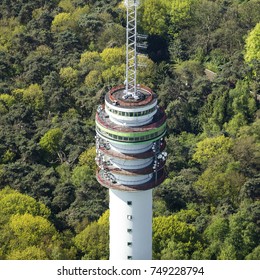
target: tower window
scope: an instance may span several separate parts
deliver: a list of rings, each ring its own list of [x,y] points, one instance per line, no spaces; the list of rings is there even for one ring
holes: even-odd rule
[[[132,215],[127,215],[127,219],[130,220],[132,220]]]
[[[127,242],[127,245],[130,246],[132,245],[132,242]]]
[[[132,229],[128,228],[127,231],[129,233],[133,232],[132,231]]]
[[[132,256],[128,256],[127,258],[128,260],[132,260]]]
[[[131,206],[132,205],[132,201],[127,201],[127,205]]]

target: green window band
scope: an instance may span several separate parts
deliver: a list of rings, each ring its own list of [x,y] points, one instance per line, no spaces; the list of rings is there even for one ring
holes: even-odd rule
[[[120,111],[113,109],[112,109],[108,107],[108,110],[112,113],[122,116],[133,117],[141,116],[150,114],[151,113],[156,110],[157,106],[154,106],[154,107],[150,109],[145,111],[133,112],[126,112]]]
[[[96,129],[99,133],[105,137],[115,140],[121,141],[124,142],[141,142],[153,139],[160,136],[165,133],[166,129],[166,123],[163,124],[163,125],[155,130],[154,129],[151,131],[145,132],[125,133],[124,134],[120,133],[114,134],[116,133],[110,133],[113,131],[105,129],[101,128],[100,128],[97,124]],[[132,135],[135,134],[136,136]]]

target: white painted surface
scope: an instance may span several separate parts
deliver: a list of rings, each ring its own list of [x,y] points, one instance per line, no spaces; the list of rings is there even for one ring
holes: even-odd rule
[[[117,167],[121,169],[141,169],[146,167],[150,165],[153,161],[153,157],[149,158],[143,159],[130,160],[128,160],[117,158],[111,158],[111,161],[115,167]]]
[[[128,256],[136,260],[148,260],[152,259],[152,190],[135,192],[126,192],[109,189],[110,201],[110,260],[127,260]],[[128,205],[126,201],[131,201],[133,205]],[[127,230],[129,229],[133,231],[129,233]],[[132,242],[132,245],[128,245],[128,242]]]
[[[151,180],[153,174],[140,175],[132,176],[124,175],[116,173],[113,173],[114,177],[115,177],[118,184],[120,184],[127,185],[127,186],[143,184]]]
[[[143,144],[127,145],[119,143],[121,142],[116,143],[111,141],[109,141],[111,146],[111,149],[117,152],[129,154],[135,154],[142,153],[147,151],[151,148],[153,144],[152,142]]]
[[[153,115],[157,112],[153,112],[143,117],[122,117],[120,120],[117,115],[115,119],[115,114],[109,114],[109,116],[112,122],[118,125],[134,127],[136,127],[148,124],[152,121],[153,117]]]
[[[124,108],[119,106],[115,106],[110,104],[106,101],[105,104],[105,110],[107,114],[108,114],[111,121],[118,125],[136,127],[144,125],[150,123],[152,120],[157,111],[157,100],[156,100],[152,102],[152,103],[145,106],[139,107],[134,107]],[[114,113],[109,110],[110,109],[111,109],[122,112],[129,113],[144,112],[151,109],[154,108],[156,109],[154,111],[149,113],[149,114],[138,116],[125,116]]]

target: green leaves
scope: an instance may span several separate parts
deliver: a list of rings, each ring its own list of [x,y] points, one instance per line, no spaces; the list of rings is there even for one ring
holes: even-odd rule
[[[18,97],[16,98],[21,98],[25,104],[36,110],[42,110],[44,106],[44,97],[42,89],[40,85],[36,84],[31,84],[30,86],[24,89],[17,89],[13,90],[13,94]]]
[[[260,59],[260,23],[258,23],[251,31],[248,36],[246,40],[245,51],[245,59],[249,64],[253,60],[259,61]]]
[[[159,1],[155,0],[146,0],[148,1],[143,1],[142,8],[141,6],[142,12],[142,19],[141,17],[143,27],[147,32],[151,34],[160,35],[164,34],[167,30],[167,12],[165,4],[160,0]]]
[[[60,75],[61,80],[64,84],[65,86],[70,88],[75,87],[78,83],[78,71],[74,69],[71,67],[63,67],[65,68],[61,68],[59,73]]]
[[[1,215],[0,224],[4,221],[8,220],[11,216],[15,214],[19,214],[21,215],[27,213],[28,213],[34,216],[41,216],[47,218],[48,218],[50,214],[50,210],[42,203],[38,202],[33,198],[27,195],[22,194],[18,192],[8,188],[4,189],[0,191],[0,195]]]
[[[51,28],[53,32],[61,32],[66,30],[67,29],[77,30],[79,22],[82,16],[83,16],[89,12],[89,7],[90,6],[86,5],[83,7],[76,7],[67,1],[62,1],[58,4],[63,8],[63,10],[68,12],[62,12],[56,15],[53,20],[52,22],[52,26]]]
[[[60,128],[53,128],[46,132],[41,138],[39,144],[43,150],[51,154],[54,154],[58,152],[60,147],[60,143],[62,136],[62,132]]]
[[[48,258],[46,252],[42,249],[35,246],[30,246],[25,249],[19,250],[14,250],[10,253],[7,255],[6,259],[9,260],[47,260]]]
[[[47,219],[50,215],[50,210],[42,203],[38,202],[30,196],[20,193],[9,188],[6,188],[0,191],[0,205],[1,209],[0,220],[0,251],[1,259],[49,259],[53,244],[57,241],[58,233],[55,228]]]
[[[190,259],[192,253],[198,245],[197,242],[196,230],[194,226],[183,221],[178,218],[178,215],[173,215],[166,217],[162,217],[164,216],[154,218],[153,223],[153,248],[154,256],[157,260],[158,258],[167,259],[172,259],[174,255],[174,259]]]
[[[105,48],[100,55],[103,63],[104,63],[106,67],[118,66],[125,62],[125,48],[123,47],[120,48],[116,47],[114,48]]]
[[[193,155],[193,160],[197,161],[198,163],[202,164],[209,163],[207,162],[216,156],[223,155],[225,155],[229,152],[233,144],[233,142],[231,138],[226,137],[223,135],[211,138],[206,138],[203,140],[197,143],[197,146]]]
[[[100,54],[96,51],[87,51],[83,53],[82,52],[79,64],[80,68],[81,67],[87,71],[94,69],[94,64],[101,60]]]
[[[82,231],[75,237],[75,243],[77,247],[82,253],[82,259],[91,260],[103,259],[108,259],[109,255],[108,251],[110,250],[108,246],[109,242],[109,231],[108,216],[109,212],[107,210],[101,217],[98,222],[94,222],[90,224]]]
[[[206,152],[199,153],[199,149],[193,156],[199,161],[204,164],[204,169],[206,165],[207,167],[199,177],[194,186],[198,188],[198,192],[202,194],[207,201],[216,206],[222,201],[229,201],[233,205],[238,205],[239,199],[239,195],[240,189],[247,179],[244,176],[240,171],[240,164],[234,160],[232,156],[228,151],[230,148],[230,142],[226,140],[226,147],[225,145],[217,147],[215,149],[211,146],[205,145],[205,150],[203,147],[202,150]]]
[[[12,216],[10,220],[9,226],[12,233],[13,237],[10,244],[12,248],[18,241],[20,249],[24,249],[28,246],[38,246],[44,248],[44,246],[47,246],[54,240],[57,233],[53,225],[49,221],[42,217],[38,216],[32,216],[31,214],[27,214],[21,215],[17,214]]]
[[[107,189],[100,187],[95,178],[94,116],[97,106],[111,86],[122,84],[125,79],[125,26],[126,12],[123,1],[92,1],[70,0],[50,1],[34,0],[0,1],[1,18],[0,23],[0,185],[11,187],[0,191],[0,259],[41,259],[108,258],[108,212],[101,216],[108,207]],[[148,34],[146,55],[138,55],[138,82],[151,87],[158,96],[160,105],[166,109],[168,129],[166,138],[168,157],[166,164],[167,180],[154,191],[154,257],[160,259],[259,259],[259,248],[255,238],[257,221],[259,190],[259,152],[260,130],[258,97],[259,93],[259,1],[161,0],[144,0],[139,7],[138,32]]]

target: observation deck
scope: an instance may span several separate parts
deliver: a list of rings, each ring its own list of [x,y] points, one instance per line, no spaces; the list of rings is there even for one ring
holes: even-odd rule
[[[125,86],[123,85],[119,85],[121,86],[113,87],[108,93],[105,97],[105,101],[112,105],[114,105],[118,107],[119,108],[133,108],[137,106],[139,107],[146,106],[149,104],[156,103],[157,99],[155,94],[153,93],[151,89],[143,85],[138,85],[137,89],[139,95],[139,99],[136,99],[128,97],[127,96],[125,92]]]
[[[126,154],[115,151],[105,145],[99,145],[99,151],[103,152],[101,153],[108,155],[106,156],[114,157],[126,160],[144,159],[153,157],[155,153],[156,152],[151,149],[147,151],[142,153],[132,154]],[[159,152],[163,152],[165,150],[166,144],[166,143],[164,139],[163,138],[160,144],[159,151]]]
[[[96,177],[99,183],[103,186],[107,188],[112,189],[124,191],[133,192],[139,191],[143,191],[147,190],[152,189],[158,186],[164,181],[166,176],[164,171],[162,169],[157,175],[157,179],[155,173],[149,181],[143,184],[135,185],[125,185],[117,183],[114,183],[104,177],[104,173],[102,170],[98,170],[96,173]]]
[[[157,96],[148,88],[142,85],[138,85],[136,94],[134,95],[127,93],[124,86],[113,87],[105,96],[105,104],[98,107],[96,115],[96,143],[97,153],[96,162],[99,167],[97,174],[97,179],[100,184],[108,188],[127,191],[138,191],[147,190],[155,187],[161,183],[164,179],[164,168],[166,157],[164,136],[166,132],[166,116],[164,110],[159,107],[157,103]]]

